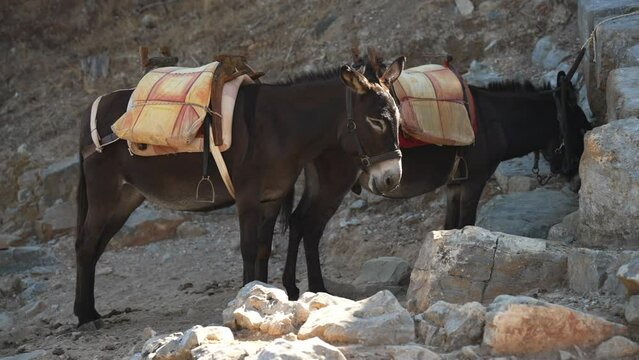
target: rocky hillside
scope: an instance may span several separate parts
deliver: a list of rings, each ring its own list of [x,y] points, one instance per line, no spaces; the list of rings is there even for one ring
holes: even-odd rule
[[[532,155],[502,163],[483,193],[476,227],[442,232],[446,198],[441,190],[407,200],[390,200],[368,194],[349,194],[327,227],[321,245],[321,257],[329,294],[305,294],[296,302],[288,301],[280,288],[286,250],[286,235],[276,235],[268,285],[255,283],[242,287],[237,217],[234,207],[204,214],[167,211],[147,203],[139,208],[109,245],[96,270],[96,305],[104,320],[77,329],[73,309],[75,274],[74,235],[78,129],[84,111],[98,94],[135,85],[141,74],[137,48],[170,45],[184,67],[204,64],[220,53],[245,53],[254,69],[266,71],[266,81],[274,81],[301,72],[347,64],[353,42],[378,48],[388,57],[408,55],[408,66],[441,61],[444,54],[452,54],[467,80],[475,85],[508,78],[551,81],[563,70],[600,20],[639,9],[634,0],[565,0],[307,1],[262,0],[238,2],[212,0],[6,1],[0,10],[0,49],[5,55],[0,65],[0,130],[4,136],[0,148],[0,266],[0,355],[12,359],[277,359],[285,353],[294,359],[485,359],[503,357],[514,359],[630,359],[638,357],[639,295],[639,162],[639,105],[636,101],[639,69],[639,16],[628,16],[600,25],[596,47],[590,47],[576,80],[581,103],[598,126],[587,135],[580,169],[581,191],[576,194],[577,185],[556,177],[541,188],[531,173]],[[298,288],[307,290],[303,250],[298,260]]]

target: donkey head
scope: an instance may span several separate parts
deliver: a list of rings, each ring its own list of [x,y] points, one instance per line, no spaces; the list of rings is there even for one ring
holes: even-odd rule
[[[349,148],[350,152],[355,152],[359,155],[362,169],[368,177],[368,184],[370,189],[377,194],[383,194],[389,192],[398,186],[402,176],[401,155],[398,143],[398,135],[400,119],[400,113],[389,89],[392,84],[400,75],[404,67],[405,57],[399,57],[380,75],[379,82],[371,82],[359,71],[348,65],[344,65],[340,71],[340,78],[351,91],[347,91],[347,122],[348,133],[352,135],[343,137],[350,145],[343,145]]]
[[[547,161],[550,163],[552,173],[558,173],[571,177],[578,172],[579,162],[584,149],[583,140],[585,132],[592,129],[591,125],[588,121],[582,109],[579,107],[576,92],[570,80],[566,78],[566,74],[562,71],[558,73],[557,82],[558,89],[553,94],[557,110],[557,117],[559,130],[558,136],[554,138],[542,152]]]

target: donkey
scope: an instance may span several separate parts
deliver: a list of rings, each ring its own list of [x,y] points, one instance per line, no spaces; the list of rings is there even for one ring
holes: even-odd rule
[[[171,209],[182,210],[210,210],[236,204],[240,225],[240,244],[243,263],[243,280],[245,284],[254,280],[267,281],[273,231],[277,216],[304,165],[321,154],[337,152],[348,158],[354,168],[364,167],[380,191],[391,191],[401,180],[401,153],[398,147],[399,111],[388,89],[403,70],[405,58],[400,56],[374,84],[348,65],[332,71],[318,72],[273,85],[254,84],[241,87],[236,100],[233,123],[233,146],[223,154],[236,190],[235,200],[228,192],[218,173],[211,177],[216,195],[215,203],[195,202],[195,186],[201,177],[202,153],[187,153],[146,158],[131,156],[125,142],[119,141],[86,158],[81,159],[78,204],[76,252],[77,274],[74,312],[81,324],[99,319],[100,315],[95,308],[94,290],[95,266],[110,239],[119,231],[131,213],[146,199]],[[125,112],[132,90],[115,92],[102,98],[97,114],[97,127],[100,134],[110,133],[110,126]],[[81,127],[80,150],[92,144],[87,113]]]
[[[550,86],[536,87],[529,82],[523,83],[508,81],[491,84],[486,88],[469,86],[477,108],[478,126],[475,144],[466,147],[442,146],[432,145],[403,149],[403,174],[399,186],[390,191],[381,191],[383,196],[390,198],[409,198],[433,191],[440,186],[446,185],[447,203],[445,229],[461,228],[475,223],[477,207],[483,188],[496,169],[500,162],[538,151],[551,163],[551,172],[571,176],[576,173],[583,148],[583,135],[592,128],[577,102],[576,90],[569,84],[565,120],[559,122],[556,101],[557,93]],[[309,291],[326,292],[321,272],[318,247],[324,228],[349,190],[360,186],[375,192],[370,172],[360,170],[347,162],[346,157],[338,152],[324,152],[305,167],[305,187],[300,201],[290,218],[289,243],[283,283],[289,297],[294,300],[300,295],[296,284],[296,263],[300,240],[304,240]],[[462,155],[467,166],[465,181],[450,181],[457,155]],[[377,82],[377,71],[372,71],[370,62],[359,65],[366,65],[365,73],[370,82]],[[383,69],[383,63],[375,64]],[[559,80],[565,75],[560,73]]]

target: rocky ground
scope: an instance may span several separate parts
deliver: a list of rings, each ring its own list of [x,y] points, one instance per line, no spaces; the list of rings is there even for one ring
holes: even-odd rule
[[[266,81],[280,80],[292,74],[346,63],[354,38],[364,46],[377,46],[389,57],[405,53],[411,66],[440,60],[442,54],[451,53],[468,81],[475,84],[506,78],[552,81],[558,69],[565,69],[596,18],[635,6],[632,1],[618,0],[602,5],[592,0],[572,0],[408,1],[400,5],[380,0],[362,2],[316,1],[297,2],[262,0],[246,4],[213,0],[161,1],[10,1],[0,9],[0,48],[6,55],[0,66],[0,132],[4,134],[0,149],[0,276],[0,356],[18,356],[14,359],[128,359],[145,351],[145,342],[153,335],[185,331],[195,325],[227,325],[233,328],[235,339],[255,341],[254,354],[274,339],[235,326],[221,315],[242,288],[238,225],[234,207],[204,214],[170,212],[147,204],[137,210],[97,264],[96,301],[98,311],[106,315],[101,328],[76,328],[72,313],[75,279],[74,241],[77,128],[82,112],[98,94],[134,85],[140,75],[136,47],[170,45],[185,67],[203,64],[220,52],[247,54],[252,67],[267,72]],[[336,344],[347,358],[421,356],[428,359],[448,353],[450,358],[490,358],[499,338],[484,324],[456,335],[468,348],[465,353],[430,330],[450,327],[445,317],[435,321],[427,316],[436,299],[460,304],[483,300],[485,315],[503,305],[494,298],[503,293],[528,296],[511,302],[530,305],[539,299],[627,327],[623,336],[637,341],[639,298],[632,284],[639,271],[636,237],[639,222],[636,151],[637,119],[627,119],[601,127],[587,141],[580,196],[574,193],[575,184],[555,178],[541,190],[531,175],[531,156],[503,163],[483,193],[477,225],[503,234],[479,229],[470,247],[473,231],[443,235],[429,232],[443,227],[445,200],[442,190],[405,201],[383,199],[366,193],[361,196],[349,194],[327,227],[320,249],[328,289],[335,295],[356,300],[377,296],[398,313],[410,309],[416,332],[405,334],[412,350],[364,345],[355,340]],[[639,25],[625,21],[602,30],[601,50],[587,56],[584,69],[578,80],[582,106],[592,105],[598,124],[639,114],[632,100],[638,60]],[[528,356],[532,358],[590,358],[611,353],[595,347],[595,342]],[[270,266],[270,283],[280,287],[287,235],[277,234]],[[307,290],[302,248],[298,262],[299,288]],[[634,345],[614,337],[606,346],[631,352]],[[302,340],[300,321],[285,342]],[[488,264],[490,277],[477,280],[471,276]],[[608,108],[600,102],[610,72]],[[441,254],[453,267],[438,266]],[[336,356],[329,344],[314,344]],[[472,258],[482,251],[493,256]],[[329,336],[317,335],[324,341],[333,344]],[[429,255],[423,248],[441,251]],[[278,343],[281,349],[297,345]]]

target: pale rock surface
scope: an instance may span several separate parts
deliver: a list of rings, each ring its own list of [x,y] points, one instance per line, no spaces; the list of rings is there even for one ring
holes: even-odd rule
[[[489,305],[483,339],[483,345],[489,347],[493,355],[527,355],[559,350],[574,346],[587,347],[599,344],[613,336],[622,334],[626,332],[626,327],[595,316],[570,309],[566,307],[523,296],[513,297],[505,294],[496,298],[493,303]]]
[[[430,307],[422,314],[420,318],[416,317],[418,335],[427,345],[436,347],[446,352],[459,349],[466,345],[478,344],[481,342],[485,318],[486,309],[480,304],[476,302],[467,303],[463,305],[453,304],[442,301],[438,301]],[[422,337],[420,331],[420,321],[423,321],[428,326],[436,327],[436,332],[430,339]]]
[[[624,316],[627,322],[632,325],[639,325],[639,295],[634,295],[629,298],[624,308]]]
[[[0,272],[5,274],[18,272],[39,266],[46,266],[52,264],[54,261],[47,250],[37,246],[25,246],[21,247],[11,248],[0,251]]]
[[[337,360],[346,360],[345,356],[341,353],[339,349],[334,346],[327,343],[318,338],[314,337],[306,340],[298,341],[292,341],[284,339],[277,339],[264,347],[260,352],[253,356],[247,358],[247,360]]]
[[[551,70],[556,68],[566,59],[571,55],[568,51],[560,49],[550,36],[545,36],[537,41],[532,53],[532,63],[546,70]]]
[[[479,209],[477,217],[476,225],[492,231],[497,231],[509,234],[537,238],[546,238],[551,226],[561,222],[564,217],[578,209],[579,204],[577,195],[568,190],[554,190],[543,188],[538,188],[532,191],[520,192],[495,196]]]
[[[474,6],[471,0],[455,0],[455,3],[457,8],[462,16],[466,16],[471,15],[474,9]]]
[[[117,249],[130,246],[138,246],[172,238],[176,236],[177,227],[186,220],[182,214],[166,209],[157,208],[149,204],[143,204],[133,212],[123,227],[114,237],[110,242],[109,246]]]
[[[18,354],[11,356],[1,358],[1,360],[28,360],[45,359],[45,355],[48,353],[44,350],[36,350],[31,352]]]
[[[408,344],[404,345],[367,346],[361,345],[351,345],[338,347],[343,354],[350,360],[430,360],[438,360],[442,359],[439,355],[426,347],[422,345],[412,344]]]
[[[585,149],[580,162],[579,174],[582,182],[579,205],[579,229],[578,242],[588,247],[609,247],[639,248],[639,156],[639,118],[629,118],[613,122],[596,128],[588,133],[585,138]]]
[[[79,173],[79,163],[78,156],[74,155],[55,163],[51,164],[44,169],[41,173],[43,194],[40,202],[42,207],[52,206],[58,199],[68,200],[72,200],[75,193],[78,182],[77,178]]]
[[[579,221],[579,211],[577,210],[565,216],[560,223],[554,225],[550,227],[548,231],[547,240],[555,241],[567,244],[571,244],[577,240],[577,236]]]
[[[371,345],[394,344],[403,344],[415,340],[415,332],[413,320],[409,313],[401,306],[393,294],[388,291],[382,291],[370,297],[349,305],[335,305],[327,306],[311,313],[298,332],[298,339],[308,339],[316,336],[332,344],[367,344]]]
[[[464,303],[472,301],[488,302],[500,294],[519,294],[535,288],[543,288],[547,289],[562,285],[565,281],[566,267],[566,255],[563,247],[541,240],[493,232],[474,226],[468,226],[462,229],[455,230],[432,231],[427,235],[413,270],[407,295],[408,310],[414,313],[423,312],[433,303],[439,300],[457,303]]]
[[[298,324],[303,324],[308,318],[311,312],[321,309],[327,306],[334,305],[350,306],[355,304],[356,302],[352,300],[335,296],[323,292],[317,293],[307,292],[302,294],[296,303],[296,319]]]
[[[463,77],[470,85],[482,87],[488,86],[492,82],[496,82],[504,80],[493,68],[476,60],[473,60],[470,65],[467,73],[463,74]]]
[[[570,248],[568,251],[568,285],[570,289],[580,294],[604,292],[609,295],[621,297],[626,296],[627,292],[625,287],[617,276],[618,269],[632,259],[639,257],[639,251],[635,251],[597,250],[585,248]]]
[[[45,209],[41,220],[36,222],[36,233],[41,241],[48,241],[53,237],[61,234],[70,233],[76,226],[76,216],[77,212],[75,203],[68,201],[66,202],[59,202]]]
[[[183,334],[181,331],[167,335],[159,335],[151,338],[145,342],[142,348],[141,355],[142,359],[147,360],[152,360],[159,359],[163,356],[173,353],[178,349],[180,340]]]
[[[624,337],[620,336],[615,336],[610,339],[602,343],[597,347],[596,352],[596,359],[614,359],[625,358],[630,357],[634,355],[639,354],[639,344],[636,343]]]
[[[532,169],[534,164],[534,156],[532,153],[525,156],[501,162],[494,173],[496,179],[503,193],[509,193],[527,191],[532,190],[540,186],[536,178],[532,173]],[[550,174],[550,167],[546,161],[540,159],[539,166],[540,175]]]
[[[359,276],[355,279],[354,284],[356,286],[370,284],[380,284],[397,285],[409,279],[411,268],[409,263],[404,259],[397,257],[378,257],[380,258],[371,259],[365,262],[362,266]]]
[[[607,122],[632,117],[639,117],[639,87],[636,86],[639,82],[639,66],[636,67],[622,68],[615,69],[609,74],[607,82],[606,100],[607,106]]]
[[[295,332],[297,327],[300,325],[297,321],[296,310],[297,306],[296,302],[289,301],[285,291],[271,285],[265,284],[258,281],[254,281],[244,286],[238,293],[235,299],[231,300],[223,312],[223,317],[224,325],[232,329],[247,329],[259,332],[273,336],[280,336],[291,332]]]
[[[232,342],[223,342],[204,344],[190,351],[194,360],[242,360],[249,359],[249,356],[253,356],[259,352],[268,343],[263,341],[236,341]]]
[[[625,264],[620,267],[617,272],[617,277],[622,283],[626,287],[628,294],[633,295],[639,294],[639,257],[637,257]]]

